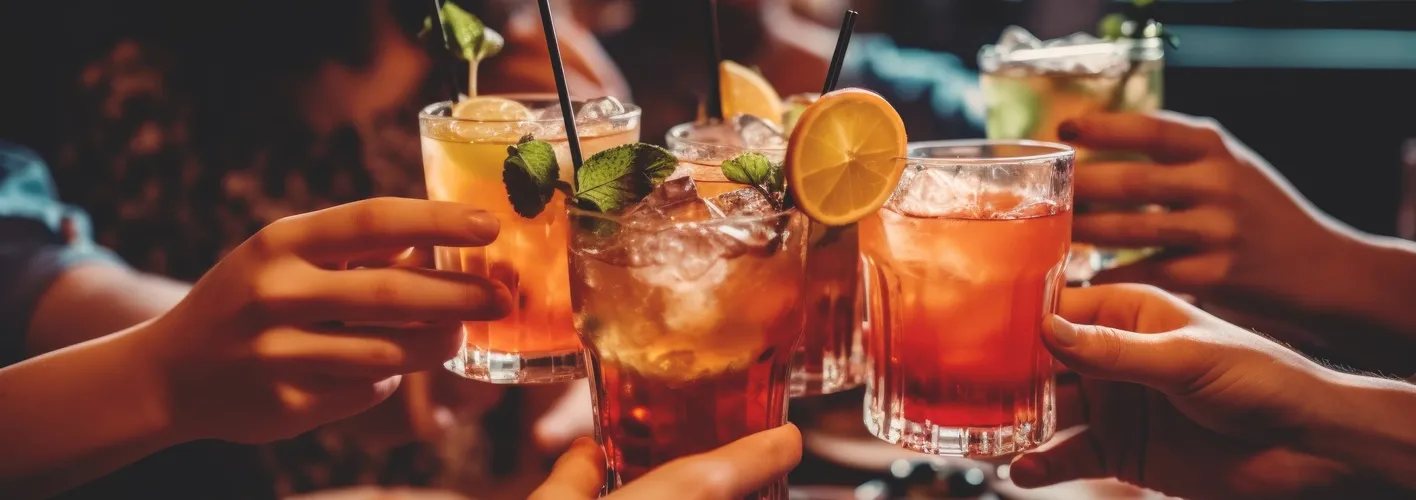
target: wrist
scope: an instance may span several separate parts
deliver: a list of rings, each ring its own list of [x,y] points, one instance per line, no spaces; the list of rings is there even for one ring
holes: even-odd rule
[[[127,366],[124,385],[130,388],[134,395],[131,410],[139,413],[148,424],[151,439],[162,443],[164,447],[171,446],[200,438],[199,433],[192,432],[178,416],[178,405],[174,364],[168,354],[170,346],[159,332],[156,319],[142,323],[115,335],[122,357],[131,361]]]
[[[1295,447],[1300,451],[1345,463],[1359,474],[1379,477],[1409,487],[1416,487],[1416,429],[1406,424],[1410,415],[1416,414],[1416,387],[1406,382],[1328,371],[1323,382],[1312,395],[1316,410],[1309,418]]]

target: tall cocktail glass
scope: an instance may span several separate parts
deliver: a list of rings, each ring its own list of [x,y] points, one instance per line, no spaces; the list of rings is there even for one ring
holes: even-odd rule
[[[865,264],[870,324],[865,425],[878,437],[918,452],[948,456],[987,457],[1006,455],[1033,448],[1050,438],[1055,428],[1053,363],[1039,338],[1043,320],[1055,311],[1063,280],[1071,229],[1073,149],[1062,144],[1031,141],[972,140],[911,144],[907,168],[891,200],[876,214],[860,221],[861,254]]]
[[[857,225],[830,227],[813,222],[809,228],[806,291],[803,296],[807,316],[805,333],[795,355],[789,392],[793,397],[837,392],[859,386],[863,376],[863,351],[860,334],[861,303],[858,282],[859,267]],[[785,154],[786,141],[779,133],[773,134],[762,121],[749,117],[733,117],[729,123],[684,123],[671,128],[666,137],[667,146],[691,171],[701,194],[712,196],[740,188],[741,184],[730,183],[722,174],[721,163],[748,151],[761,153],[773,162],[781,162]],[[798,109],[811,101],[812,95],[790,97],[787,109]]]
[[[675,202],[640,208],[621,218],[571,208],[571,285],[575,324],[588,348],[597,435],[607,454],[607,488],[611,491],[676,458],[708,451],[753,433],[784,425],[787,417],[787,388],[792,352],[802,332],[801,303],[805,223],[799,214],[752,206],[753,190],[730,192],[715,198],[700,198],[693,192]],[[783,480],[749,498],[786,499],[787,491]]]
[[[980,53],[981,85],[987,105],[987,136],[991,139],[1027,139],[1056,142],[1058,126],[1065,121],[1091,113],[1129,111],[1153,111],[1162,108],[1164,52],[1161,38],[1122,39],[1109,41],[1078,35],[1062,40],[1038,42],[1020,28],[1010,28],[998,45],[985,46]],[[1155,248],[1135,249],[1098,248],[1088,244],[1075,244],[1069,280],[1081,282],[1089,280],[1095,272],[1133,263],[1159,251]],[[1121,152],[1094,151],[1078,148],[1076,155],[1081,169],[1089,162],[1136,159],[1135,155]],[[1078,209],[1116,209],[1093,206]],[[1139,207],[1149,211],[1160,207]]]
[[[509,148],[527,133],[556,147],[562,180],[570,180],[572,171],[561,114],[554,109],[555,97],[505,96],[531,109],[534,119],[511,121],[470,120],[452,117],[452,102],[435,103],[423,109],[419,116],[423,156],[429,199],[470,204],[495,214],[502,225],[496,242],[482,248],[436,248],[437,268],[478,274],[506,284],[517,304],[509,316],[498,321],[464,322],[465,346],[445,366],[457,374],[486,382],[510,384],[549,383],[585,377],[585,356],[571,321],[567,255],[568,227],[564,195],[558,191],[544,211],[531,220],[520,216],[512,209],[503,179],[503,167]],[[584,156],[639,139],[640,108],[626,104],[620,112],[591,119],[577,126]]]

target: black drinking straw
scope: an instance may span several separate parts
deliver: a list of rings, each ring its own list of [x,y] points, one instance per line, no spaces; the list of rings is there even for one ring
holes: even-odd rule
[[[539,0],[539,7],[553,72],[557,87],[557,91],[562,113],[574,172],[578,172],[583,162],[572,106],[570,99],[562,60],[549,4],[549,0]]]
[[[444,47],[449,50],[453,48],[447,26],[443,22],[441,11],[442,4],[442,0],[432,0],[433,8],[433,15],[443,39]],[[451,101],[456,102],[460,91],[460,86],[458,82],[456,71],[448,71],[447,74],[449,78],[453,94]],[[469,64],[474,64],[470,61]]]
[[[829,93],[835,89],[839,77],[858,13],[852,10],[847,10],[844,15],[834,53],[828,71],[822,94]]]
[[[721,101],[721,85],[719,71],[719,66],[722,58],[719,34],[719,22],[717,0],[708,0],[704,3],[707,5],[710,30],[709,37],[708,79],[710,83],[708,94],[705,101],[705,109],[708,118],[721,120],[723,116]]]

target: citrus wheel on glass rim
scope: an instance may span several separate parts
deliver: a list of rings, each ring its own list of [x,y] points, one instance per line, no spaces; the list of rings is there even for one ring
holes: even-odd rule
[[[803,111],[791,133],[784,161],[785,178],[797,206],[814,220],[832,226],[852,224],[879,210],[891,196],[904,170],[907,139],[902,118],[882,96],[862,89],[848,88],[825,94]]]

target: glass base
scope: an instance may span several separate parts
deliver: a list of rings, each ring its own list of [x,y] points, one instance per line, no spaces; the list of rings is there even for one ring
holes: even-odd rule
[[[978,459],[1009,456],[1035,448],[1050,439],[1055,431],[1055,417],[1050,404],[1040,419],[1016,421],[1012,424],[987,427],[951,427],[935,425],[928,421],[920,422],[911,421],[898,416],[872,411],[875,406],[872,395],[868,391],[863,406],[864,421],[868,430],[878,438],[909,450],[932,455]]]
[[[837,363],[825,363],[822,367],[821,373],[808,373],[804,371],[794,369],[791,374],[787,390],[788,397],[792,398],[819,395],[831,394],[860,387],[863,383],[862,377],[855,373],[859,370],[851,370],[849,361],[844,361]]]
[[[445,368],[465,378],[496,384],[533,384],[556,383],[585,378],[587,374],[585,356],[582,350],[543,353],[512,353],[486,350],[481,348],[464,346],[454,358],[444,363]]]

